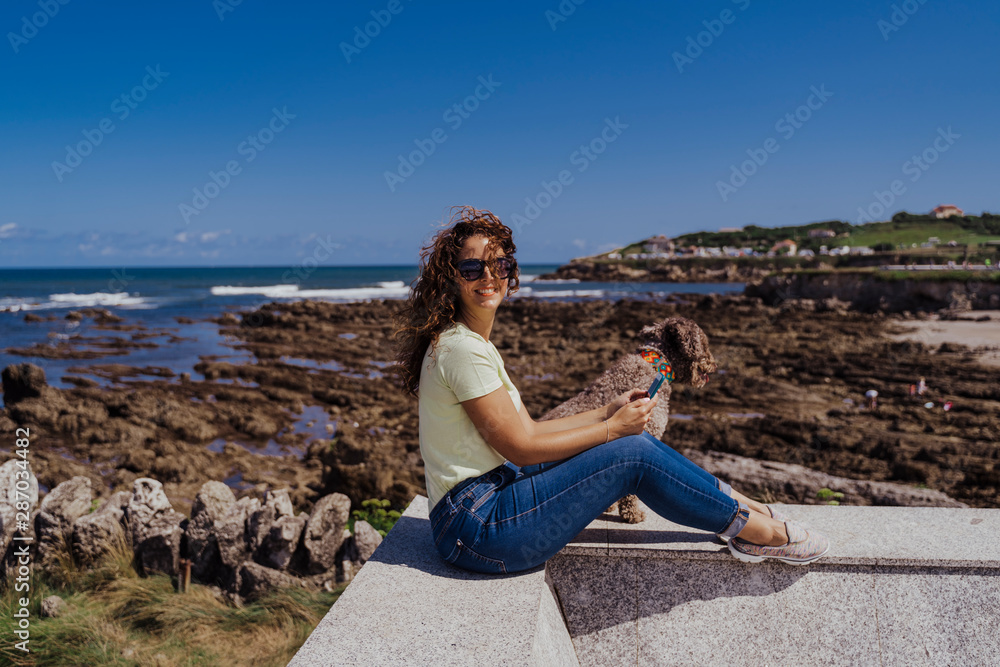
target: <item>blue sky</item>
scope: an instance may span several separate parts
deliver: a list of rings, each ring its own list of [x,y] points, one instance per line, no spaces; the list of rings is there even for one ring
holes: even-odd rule
[[[461,3],[381,0],[345,3],[208,0],[161,3],[10,0],[0,10],[0,89],[0,264],[7,266],[277,265],[321,254],[328,265],[416,264],[420,247],[459,203],[489,209],[514,228],[521,262],[560,262],[650,236],[752,224],[771,226],[835,219],[858,222],[862,212],[924,211],[951,202],[971,213],[1000,210],[1000,134],[997,130],[1000,6],[991,2],[936,1],[807,3],[718,0],[697,3],[558,0]]]

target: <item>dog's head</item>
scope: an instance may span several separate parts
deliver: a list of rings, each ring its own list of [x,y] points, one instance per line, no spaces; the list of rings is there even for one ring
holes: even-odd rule
[[[676,382],[686,382],[696,387],[703,387],[708,381],[709,375],[717,371],[717,364],[710,350],[707,336],[695,322],[685,318],[673,317],[645,327],[640,332],[641,344],[658,348],[672,365]]]

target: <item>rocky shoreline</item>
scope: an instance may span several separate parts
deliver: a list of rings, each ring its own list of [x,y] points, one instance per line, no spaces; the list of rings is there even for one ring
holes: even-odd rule
[[[1000,394],[994,369],[981,365],[975,352],[953,344],[937,347],[889,338],[897,318],[851,310],[840,300],[791,299],[770,307],[759,298],[676,295],[667,300],[554,302],[516,298],[500,310],[493,340],[535,418],[576,394],[632,345],[641,326],[675,314],[697,321],[707,333],[721,370],[704,389],[677,385],[671,400],[671,420],[664,439],[675,447],[799,465],[836,477],[906,485],[917,490],[936,490],[970,506],[1000,507],[997,437],[1000,432]],[[0,432],[30,426],[32,466],[41,484],[51,488],[76,476],[87,477],[99,498],[132,489],[138,478],[158,478],[175,511],[190,517],[199,491],[207,481],[225,480],[239,499],[286,488],[293,508],[308,513],[321,497],[342,492],[356,508],[367,498],[388,498],[397,509],[424,490],[417,435],[416,401],[395,389],[386,374],[391,358],[392,317],[401,304],[393,301],[341,304],[304,301],[268,304],[255,311],[218,319],[221,332],[234,337],[252,360],[242,363],[206,358],[196,368],[206,379],[176,378],[131,379],[106,387],[52,388],[36,377],[12,378],[0,417]],[[820,502],[813,493],[771,484],[758,490],[775,501]],[[881,403],[878,412],[859,409],[865,390],[878,389]],[[926,375],[930,393],[917,399],[907,395],[908,384]],[[880,502],[877,496],[851,491],[842,502],[869,504]],[[128,366],[109,370],[110,376],[127,377]],[[940,410],[944,399],[955,403],[950,412]]]
[[[975,277],[960,280],[932,274],[908,279],[889,278],[866,272],[841,271],[818,271],[785,275],[772,275],[747,286],[745,294],[751,297],[760,297],[767,305],[775,305],[791,299],[825,300],[833,298],[849,302],[853,308],[867,312],[937,311],[945,308],[951,316],[973,310],[1000,309],[1000,281],[995,273],[969,274]]]
[[[636,260],[620,261],[574,260],[551,273],[538,276],[542,280],[576,280],[592,282],[618,282],[641,283],[645,282],[686,283],[746,282],[762,279],[779,268],[778,262],[747,261],[743,262],[698,259],[694,260]]]

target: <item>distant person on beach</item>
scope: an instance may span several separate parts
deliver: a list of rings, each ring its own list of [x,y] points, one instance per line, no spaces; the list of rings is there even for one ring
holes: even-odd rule
[[[909,387],[909,396],[912,397],[916,395],[916,391],[917,387],[916,384],[910,384]]]
[[[827,538],[740,494],[643,430],[658,399],[649,400],[643,387],[622,394],[606,406],[569,417],[536,423],[531,417],[490,338],[499,306],[520,284],[511,230],[489,211],[460,206],[448,226],[439,231],[421,253],[421,270],[396,326],[398,381],[405,392],[418,398],[420,450],[424,461],[433,540],[442,558],[460,568],[485,573],[509,573],[533,568],[551,558],[618,499],[633,493],[658,515],[683,525],[718,534],[738,559],[754,562],[769,558],[797,564],[812,562],[828,551]]]
[[[869,389],[865,394],[865,405],[867,409],[872,410],[877,410],[877,401],[878,391],[874,389]]]
[[[927,386],[924,377],[920,377],[917,386],[916,390],[918,395],[922,396],[927,390]]]

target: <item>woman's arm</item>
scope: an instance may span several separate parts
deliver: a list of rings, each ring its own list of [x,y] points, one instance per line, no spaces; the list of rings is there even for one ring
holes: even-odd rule
[[[549,433],[581,427],[597,423],[603,423],[604,419],[609,419],[622,407],[632,401],[637,400],[647,395],[645,391],[636,389],[624,393],[615,398],[612,402],[604,406],[585,412],[552,420],[536,421],[531,418],[526,409],[522,409],[519,413],[526,422],[525,427],[529,432],[540,433]]]
[[[534,434],[551,433],[587,426],[599,423],[603,425],[603,421],[608,418],[607,407],[603,406],[589,411],[561,418],[542,421],[535,421],[528,414],[525,407],[520,412],[530,423],[529,429],[533,429]]]
[[[628,403],[618,410],[607,420],[600,416],[601,408],[582,414],[591,416],[576,415],[565,419],[585,422],[567,429],[547,432],[535,428],[547,423],[521,419],[505,387],[500,387],[489,394],[462,402],[463,407],[485,441],[501,455],[519,467],[565,459],[611,439],[641,433],[657,400],[639,400]],[[594,420],[586,424],[587,419]],[[552,420],[557,423],[564,420]]]

